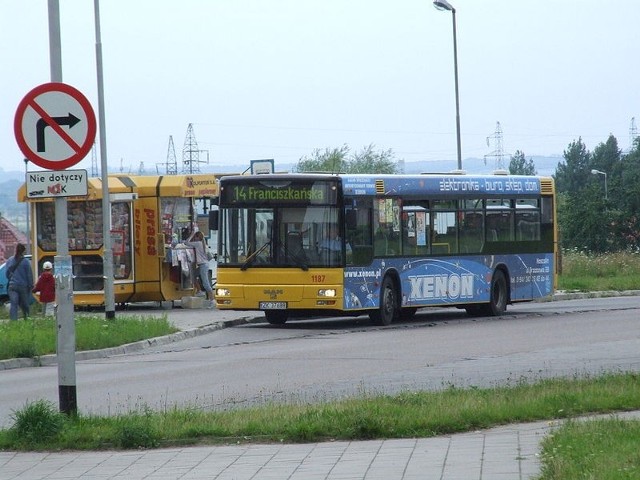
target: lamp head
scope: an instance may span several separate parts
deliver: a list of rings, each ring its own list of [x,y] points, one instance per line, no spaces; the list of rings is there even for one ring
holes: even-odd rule
[[[455,12],[455,8],[450,4],[449,4],[447,0],[434,0],[433,3],[434,7],[439,10],[445,10]]]

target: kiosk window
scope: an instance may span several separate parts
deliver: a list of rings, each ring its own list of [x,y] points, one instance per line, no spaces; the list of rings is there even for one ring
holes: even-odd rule
[[[185,240],[191,235],[192,209],[192,203],[190,198],[176,197],[165,197],[161,199],[162,231],[165,235],[165,242],[169,244],[171,239],[175,237],[179,241]]]
[[[101,200],[93,201],[76,201],[68,203],[68,238],[70,251],[85,250],[97,250],[101,248],[103,243],[102,220],[102,209]],[[36,225],[38,246],[45,251],[55,251],[57,247],[55,229],[55,206],[53,202],[37,203],[36,210],[37,220]]]

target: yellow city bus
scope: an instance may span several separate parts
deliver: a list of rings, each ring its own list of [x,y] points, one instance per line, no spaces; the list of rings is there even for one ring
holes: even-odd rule
[[[294,316],[368,314],[375,324],[387,325],[399,318],[409,318],[421,306],[453,306],[466,309],[469,315],[501,315],[509,304],[549,296],[555,289],[558,248],[555,212],[555,188],[553,178],[530,176],[443,174],[399,175],[351,174],[269,174],[225,177],[220,180],[217,283],[215,293],[217,309],[262,310],[270,324],[282,324]]]

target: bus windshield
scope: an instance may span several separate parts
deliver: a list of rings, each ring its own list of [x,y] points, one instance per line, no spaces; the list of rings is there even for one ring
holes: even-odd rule
[[[218,261],[219,265],[238,266],[245,270],[250,268],[282,266],[298,268],[344,266],[347,255],[350,255],[350,244],[343,242],[344,234],[340,226],[338,208],[333,206],[318,206],[310,205],[305,207],[291,207],[285,206],[250,208],[230,208],[222,211],[219,228],[220,246]]]

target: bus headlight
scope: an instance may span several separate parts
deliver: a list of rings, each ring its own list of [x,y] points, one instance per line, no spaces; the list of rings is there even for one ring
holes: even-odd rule
[[[231,295],[231,293],[229,289],[223,288],[217,288],[215,294],[220,297],[226,297]]]
[[[318,296],[325,297],[336,297],[336,290],[334,289],[321,289],[319,290],[318,291]]]

